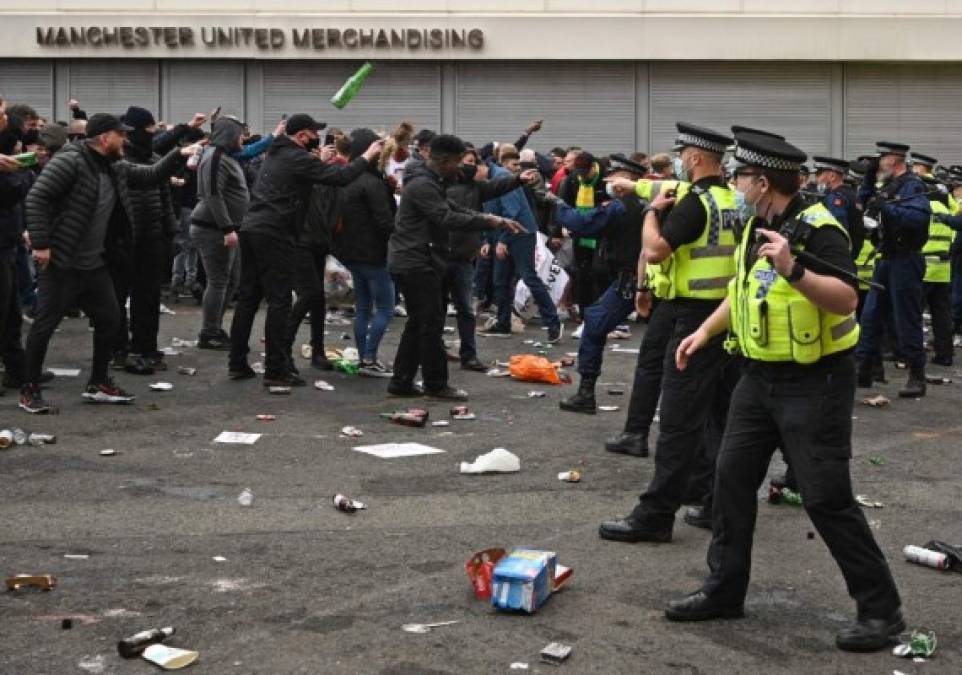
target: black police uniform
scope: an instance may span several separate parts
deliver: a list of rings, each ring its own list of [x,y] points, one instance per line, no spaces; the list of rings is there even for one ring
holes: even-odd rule
[[[768,362],[747,358],[744,373],[735,390],[717,466],[712,540],[708,554],[709,574],[700,591],[670,603],[665,614],[672,620],[700,620],[741,616],[749,582],[752,542],[758,505],[757,495],[776,447],[783,448],[797,474],[806,511],[839,566],[858,609],[858,622],[838,635],[837,646],[846,649],[877,649],[904,626],[899,609],[900,600],[891,572],[852,493],[849,467],[855,374],[851,350],[827,355],[809,366],[792,362]],[[783,170],[804,160],[805,154],[790,144],[755,135],[737,135],[736,160],[743,154],[750,166]],[[834,227],[811,229],[804,250],[851,273],[855,273],[846,239]],[[797,216],[806,206],[799,195],[768,225],[753,219],[745,236],[755,238],[759,225],[786,233],[798,227]],[[839,277],[855,286],[855,281],[817,263],[803,263],[813,273]],[[750,269],[757,259],[757,244],[743,263]]]

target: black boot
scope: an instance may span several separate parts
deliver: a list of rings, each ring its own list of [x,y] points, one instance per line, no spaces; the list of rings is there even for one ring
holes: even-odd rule
[[[872,378],[876,383],[887,384],[887,380],[885,375],[884,364],[879,358],[875,363],[872,369]]]
[[[583,413],[592,415],[596,414],[595,379],[582,378],[577,392],[572,396],[559,402],[560,409],[565,411]]]
[[[896,610],[891,616],[883,618],[860,618],[837,634],[836,639],[836,644],[839,649],[855,652],[869,652],[881,650],[889,645],[901,632],[905,631],[906,626],[900,610]]]
[[[866,359],[858,360],[857,369],[857,387],[862,388],[871,388],[873,383],[873,371],[874,369],[872,361]]]
[[[917,398],[924,397],[926,393],[926,383],[924,367],[920,368],[914,368],[910,369],[909,377],[904,387],[900,390],[898,394],[900,398]]]
[[[649,453],[647,433],[634,433],[625,431],[615,437],[605,440],[605,449],[609,452],[621,454],[626,454],[638,457],[647,457]]]

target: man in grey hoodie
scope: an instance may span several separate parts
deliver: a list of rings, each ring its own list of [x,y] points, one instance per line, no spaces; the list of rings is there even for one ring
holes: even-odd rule
[[[198,346],[203,349],[227,350],[230,344],[229,337],[221,325],[227,301],[233,294],[239,282],[239,241],[237,232],[247,210],[249,195],[243,170],[233,155],[241,149],[241,139],[244,129],[243,123],[234,118],[225,116],[217,119],[213,124],[211,145],[204,150],[197,172],[197,204],[192,214],[190,236],[200,254],[207,276],[207,285],[202,299],[203,317]]]

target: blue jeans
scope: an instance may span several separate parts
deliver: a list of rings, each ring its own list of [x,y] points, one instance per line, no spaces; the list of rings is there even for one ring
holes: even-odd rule
[[[626,299],[619,288],[625,285],[616,281],[610,285],[597,301],[584,310],[584,327],[578,350],[578,371],[582,379],[594,381],[600,375],[603,353],[608,333],[621,324],[634,309],[633,289],[629,290],[630,296]]]
[[[899,356],[907,362],[910,368],[918,370],[924,368],[925,354],[923,345],[922,312],[923,278],[925,270],[924,257],[919,253],[904,253],[890,255],[876,263],[873,280],[886,288],[884,292],[873,288],[869,293],[861,317],[861,333],[856,350],[856,357],[860,360],[874,361],[879,357],[884,323],[889,312],[894,320]]]
[[[450,261],[448,264],[443,293],[446,305],[448,296],[454,305],[456,312],[456,319],[460,342],[459,356],[462,363],[477,358],[476,339],[475,333],[476,327],[476,319],[473,306],[474,264],[469,261]]]
[[[530,291],[539,311],[543,325],[550,328],[559,325],[557,310],[544,283],[537,274],[534,267],[536,234],[529,234],[510,237],[506,242],[509,256],[504,260],[495,258],[494,271],[495,294],[498,306],[498,326],[510,328],[515,274],[521,278]]]
[[[394,286],[386,265],[376,265],[357,263],[345,263],[352,276],[355,296],[355,308],[354,335],[357,349],[362,361],[376,361],[378,348],[385,331],[394,314]]]

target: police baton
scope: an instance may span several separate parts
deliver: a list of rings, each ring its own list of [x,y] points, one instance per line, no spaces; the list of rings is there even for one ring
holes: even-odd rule
[[[877,282],[860,279],[856,274],[823,260],[812,254],[794,247],[790,247],[790,252],[802,261],[823,266],[850,280],[854,281],[861,285],[866,285],[880,291],[886,291],[885,287]]]

